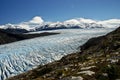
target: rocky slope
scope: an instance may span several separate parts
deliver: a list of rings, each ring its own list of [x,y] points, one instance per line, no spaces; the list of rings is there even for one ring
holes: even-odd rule
[[[4,30],[4,29],[0,29],[0,46],[1,44],[11,43],[11,42],[20,41],[20,40],[30,39],[30,38],[40,37],[40,36],[48,36],[48,35],[54,35],[54,34],[58,34],[58,33],[49,33],[49,32],[44,32],[44,33],[36,33],[36,34],[15,34],[10,32],[14,32],[12,28],[12,31],[11,30]],[[20,31],[20,32],[22,32]],[[17,33],[19,33],[17,32]],[[15,30],[16,31],[16,30]],[[24,32],[24,31],[23,31]]]
[[[104,36],[99,37],[95,38],[93,38],[89,40],[82,46],[81,47],[81,52],[70,54],[66,56],[64,56],[61,60],[50,63],[42,66],[38,66],[38,68],[32,70],[14,77],[12,77],[6,80],[115,80],[120,79],[120,43],[120,26],[119,28],[112,32]]]

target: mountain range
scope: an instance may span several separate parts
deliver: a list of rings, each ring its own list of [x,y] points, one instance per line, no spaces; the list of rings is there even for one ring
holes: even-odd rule
[[[14,33],[22,33],[34,31],[49,30],[59,29],[63,29],[78,28],[111,28],[115,27],[114,28],[119,26],[120,24],[120,20],[118,19],[112,19],[100,21],[96,20],[81,18],[77,18],[68,20],[61,22],[59,21],[55,22],[45,21],[39,16],[34,17],[32,20],[29,21],[23,22],[16,24],[11,24],[9,23],[4,25],[0,25],[0,28],[4,29],[8,29],[8,31],[10,31]]]

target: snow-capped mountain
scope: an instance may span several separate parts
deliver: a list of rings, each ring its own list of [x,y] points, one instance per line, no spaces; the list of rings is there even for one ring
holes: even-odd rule
[[[43,25],[36,27],[36,30],[43,30],[56,29],[65,29],[68,28],[66,29],[73,28],[101,28],[105,27],[101,24],[99,24],[94,21],[89,22],[85,21],[87,20],[87,18],[84,22],[83,18],[79,18],[81,19],[73,19],[62,22],[52,22],[46,23]]]
[[[37,16],[35,17],[31,20],[26,22],[24,22],[17,24],[12,24],[8,23],[10,24],[1,25],[0,28],[9,29],[7,28],[12,29],[17,29],[21,30],[19,29],[24,29],[28,31],[32,31],[47,30],[60,29],[64,29],[68,28],[66,29],[73,28],[105,28],[118,27],[120,24],[120,19],[112,19],[101,21],[94,20],[90,19],[80,18],[72,19],[61,22],[60,21],[54,22],[45,22],[41,17]]]

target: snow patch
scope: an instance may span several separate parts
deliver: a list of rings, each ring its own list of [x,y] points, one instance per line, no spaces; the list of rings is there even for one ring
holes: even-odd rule
[[[74,77],[76,76],[72,76],[72,79],[70,80],[82,80],[84,79],[80,76]]]
[[[87,70],[95,67],[97,66],[88,66],[90,67],[84,67],[80,69],[82,70]]]
[[[77,74],[81,74],[90,75],[90,76],[96,73],[94,72],[89,70],[87,71],[82,71],[77,73]]]

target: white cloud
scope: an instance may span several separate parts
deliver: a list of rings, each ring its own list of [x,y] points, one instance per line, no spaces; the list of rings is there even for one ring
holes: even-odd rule
[[[77,19],[81,22],[88,23],[96,23],[96,21],[91,19],[79,18]]]
[[[72,19],[64,21],[64,23],[69,24],[79,24],[80,22],[76,19]]]
[[[120,19],[108,19],[110,20],[98,21],[99,24],[102,24],[106,26],[111,27],[120,26]]]
[[[64,21],[65,24],[74,24],[75,25],[85,23],[97,23],[97,21],[90,19],[80,18],[76,18],[78,19],[72,19]]]
[[[31,20],[28,22],[33,23],[40,24],[44,22],[44,21],[40,16],[36,16]]]

